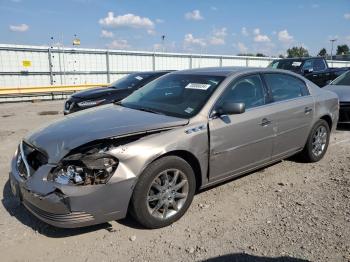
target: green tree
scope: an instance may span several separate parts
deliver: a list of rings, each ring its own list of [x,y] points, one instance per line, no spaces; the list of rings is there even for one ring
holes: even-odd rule
[[[301,57],[309,57],[309,55],[308,50],[302,47],[292,47],[287,50],[287,56],[288,58]]]
[[[282,58],[285,58],[285,56],[281,54],[277,57],[284,59]]]
[[[265,57],[267,56],[262,53],[258,53],[257,52],[256,57]]]
[[[335,54],[340,55],[345,55],[349,53],[349,46],[345,44],[343,45],[338,45],[337,48],[337,53]]]
[[[319,51],[318,56],[322,56],[323,57],[327,56],[327,52],[325,48],[323,48]]]

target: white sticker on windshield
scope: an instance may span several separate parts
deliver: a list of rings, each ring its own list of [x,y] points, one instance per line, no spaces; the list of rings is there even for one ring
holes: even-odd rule
[[[140,81],[143,79],[141,76],[137,76],[134,78]]]
[[[185,85],[185,88],[190,89],[202,90],[206,90],[212,85],[208,84],[193,83],[189,83],[186,87]]]
[[[297,67],[301,65],[302,62],[295,61],[292,63],[292,67],[293,66]]]
[[[193,112],[194,109],[190,107],[189,107],[184,110],[184,111],[189,114]]]

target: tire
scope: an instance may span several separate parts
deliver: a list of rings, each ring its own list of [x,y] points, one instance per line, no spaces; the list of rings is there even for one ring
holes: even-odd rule
[[[167,226],[173,223],[182,217],[189,207],[193,199],[196,187],[196,182],[193,170],[187,162],[181,158],[176,156],[166,156],[151,163],[140,176],[134,190],[130,204],[130,212],[134,219],[147,228],[153,229]],[[181,187],[177,189],[180,185]]]
[[[324,156],[327,150],[329,144],[330,132],[330,128],[327,122],[326,121],[321,119],[317,121],[311,130],[304,148],[302,152],[301,151],[301,156],[304,161],[307,162],[311,163],[320,161]],[[323,136],[321,144],[323,144],[319,150],[316,150],[315,144],[317,134],[320,134],[321,130],[322,130],[326,132]]]

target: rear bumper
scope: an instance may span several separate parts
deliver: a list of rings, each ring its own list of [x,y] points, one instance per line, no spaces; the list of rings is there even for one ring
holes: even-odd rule
[[[124,218],[126,215],[134,183],[134,178],[120,181],[115,183],[102,185],[86,186],[70,186],[59,188],[44,195],[36,193],[33,189],[28,189],[28,184],[17,172],[13,165],[9,177],[12,192],[31,213],[41,220],[56,227],[71,228],[82,227]],[[35,174],[27,180],[34,178]]]

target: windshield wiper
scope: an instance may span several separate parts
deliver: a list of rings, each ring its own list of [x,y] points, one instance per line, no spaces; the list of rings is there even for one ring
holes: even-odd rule
[[[148,108],[142,107],[134,107],[136,108],[132,108],[134,109],[146,112],[148,112],[156,114],[164,115],[164,113]]]

